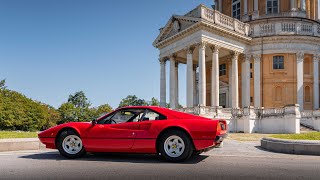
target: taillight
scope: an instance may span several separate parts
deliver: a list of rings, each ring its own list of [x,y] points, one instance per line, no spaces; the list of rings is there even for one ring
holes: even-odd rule
[[[226,126],[226,121],[219,121],[221,131],[222,130],[226,130],[227,129]]]

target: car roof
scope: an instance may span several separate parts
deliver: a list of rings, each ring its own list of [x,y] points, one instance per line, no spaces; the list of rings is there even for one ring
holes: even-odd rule
[[[137,108],[150,109],[160,113],[166,116],[168,117],[166,118],[181,119],[209,119],[207,118],[190,114],[181,112],[167,108],[156,106],[128,106],[119,108],[120,109],[135,108],[133,109]]]

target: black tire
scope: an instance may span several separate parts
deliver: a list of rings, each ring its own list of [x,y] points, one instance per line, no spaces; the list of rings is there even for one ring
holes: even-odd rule
[[[69,159],[74,159],[79,158],[85,155],[86,153],[86,152],[82,143],[81,142],[82,146],[80,151],[74,154],[71,154],[65,151],[63,147],[63,143],[64,139],[71,135],[75,136],[81,140],[80,136],[73,130],[66,130],[61,133],[60,134],[57,140],[57,147],[61,155]]]
[[[187,134],[182,131],[178,130],[170,130],[161,136],[159,140],[158,149],[161,156],[163,158],[167,161],[174,162],[180,162],[185,161],[191,157],[193,153],[194,149],[193,144]],[[165,143],[168,138],[172,136],[177,136],[181,138],[182,139],[185,146],[183,153],[180,156],[176,157],[172,157],[168,154],[166,152],[165,147]]]

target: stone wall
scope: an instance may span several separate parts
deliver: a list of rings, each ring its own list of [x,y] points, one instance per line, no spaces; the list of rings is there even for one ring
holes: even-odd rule
[[[195,114],[209,118],[218,119],[226,119],[228,126],[228,131],[231,132],[257,133],[269,133],[282,134],[280,133],[296,134],[300,133],[300,119],[301,117],[298,105],[290,105],[282,108],[277,108],[263,109],[265,108],[257,109],[251,107],[240,109],[219,108],[211,107],[202,107],[186,108],[180,109],[180,111]],[[317,122],[320,129],[320,116]],[[320,115],[320,110],[318,114]]]

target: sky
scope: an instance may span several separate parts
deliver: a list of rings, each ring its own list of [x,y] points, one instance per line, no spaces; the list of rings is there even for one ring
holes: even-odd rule
[[[159,28],[165,25],[173,14],[182,15],[193,9],[201,3],[209,6],[213,5],[213,0],[191,0],[187,1],[177,0],[74,0],[0,0],[0,79],[6,79],[8,89],[20,92],[33,99],[53,106],[57,108],[63,103],[67,101],[69,95],[81,90],[83,90],[94,107],[107,103],[116,108],[121,100],[128,95],[135,95],[148,101],[153,97],[159,98],[160,74],[159,51],[151,45],[159,33]],[[179,98],[180,104],[185,105],[185,86],[185,65],[180,65],[179,70]],[[167,78],[167,100],[169,97],[169,82]]]

